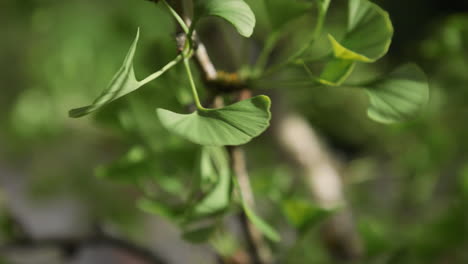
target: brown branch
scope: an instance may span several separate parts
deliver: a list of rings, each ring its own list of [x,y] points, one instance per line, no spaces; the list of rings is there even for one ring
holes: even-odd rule
[[[265,242],[262,234],[249,220],[243,211],[240,216],[241,222],[245,236],[246,236],[252,257],[253,263],[260,264],[268,264],[273,262],[273,256],[271,250]],[[230,148],[231,161],[233,170],[238,180],[240,191],[244,200],[251,208],[255,208],[255,202],[253,192],[251,187],[246,163],[245,154],[241,147],[236,146]]]
[[[220,108],[223,105],[222,98],[217,95],[227,92],[239,92],[239,101],[251,97],[251,90],[245,89],[245,85],[237,79],[237,75],[229,74],[219,74],[210,57],[204,45],[196,36],[196,32],[194,32],[196,44],[196,51],[194,57],[199,69],[202,73],[205,84],[214,93],[213,100],[210,104]],[[272,263],[272,254],[269,248],[264,241],[261,232],[249,221],[243,212],[240,216],[243,230],[249,244],[250,255],[253,262],[259,264],[267,264]],[[230,148],[231,165],[235,173],[238,178],[243,197],[246,199],[250,206],[254,208],[254,199],[252,190],[250,184],[246,164],[244,152],[239,146]],[[183,18],[189,26],[190,20],[182,4],[183,0],[178,0],[174,8]],[[178,37],[182,31],[178,26]],[[180,44],[180,39],[177,40]]]

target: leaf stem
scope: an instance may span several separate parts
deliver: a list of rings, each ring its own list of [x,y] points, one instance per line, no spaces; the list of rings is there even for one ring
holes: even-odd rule
[[[177,21],[181,27],[183,31],[187,34],[189,33],[189,29],[184,21],[177,13],[167,2],[166,0],[162,0],[163,4],[167,7],[171,14]]]
[[[150,75],[144,79],[138,82],[140,87],[157,78],[181,61],[183,59],[183,55],[181,54],[175,58],[158,71]]]
[[[189,58],[184,58],[184,64],[189,80],[192,92],[195,102],[196,106],[198,110],[203,110],[205,109],[201,104],[196,87],[191,71],[190,66]]]
[[[267,63],[269,56],[270,55],[278,40],[280,35],[279,32],[274,32],[269,36],[265,42],[264,48],[262,50],[259,56],[258,57],[254,70],[254,72],[256,75],[261,73],[264,69]]]

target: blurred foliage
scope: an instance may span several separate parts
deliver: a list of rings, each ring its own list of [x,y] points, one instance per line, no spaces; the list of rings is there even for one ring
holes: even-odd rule
[[[0,162],[21,171],[35,199],[53,199],[61,194],[77,197],[86,205],[93,219],[118,227],[120,231],[138,237],[141,213],[134,205],[142,193],[153,200],[183,206],[192,198],[198,184],[197,163],[201,155],[198,147],[172,135],[162,128],[155,114],[155,106],[183,110],[189,101],[186,89],[187,81],[180,66],[138,91],[107,106],[91,118],[71,120],[67,117],[68,108],[92,101],[119,66],[138,26],[145,37],[141,39],[134,63],[144,77],[176,56],[174,34],[167,28],[174,28],[173,22],[162,8],[147,1],[101,0],[28,0],[24,1],[3,1],[0,5],[0,70],[1,97],[0,103]],[[468,139],[468,73],[468,14],[443,15],[435,21],[419,26],[413,21],[405,26],[424,35],[416,42],[397,34],[402,26],[396,22],[396,47],[377,65],[357,65],[355,79],[388,71],[401,62],[414,59],[423,67],[430,78],[431,94],[430,103],[418,119],[401,124],[385,126],[369,121],[365,115],[367,100],[363,94],[347,88],[296,86],[281,90],[289,107],[305,115],[346,163],[344,170],[347,192],[366,249],[365,264],[468,263]],[[297,238],[294,243],[284,242],[273,247],[284,263],[334,263],[321,244],[318,225],[329,213],[311,203],[305,186],[294,176],[295,172],[286,166],[282,158],[271,149],[272,139],[268,134],[263,138],[256,139],[247,148],[253,188],[259,204],[259,214],[283,233],[293,230]],[[268,22],[267,14],[257,13],[257,25],[253,43],[231,37],[232,30],[220,25],[214,30],[246,51],[258,50],[260,43],[275,29],[284,27],[299,32],[304,31],[293,18],[301,14],[300,7],[288,13],[277,14],[273,23]],[[207,45],[218,66],[228,71],[236,61],[249,61],[250,52],[241,53],[244,57],[230,58],[207,40]],[[290,38],[287,34],[280,40],[281,48],[275,51],[279,61],[301,44],[301,39]],[[226,252],[233,252],[239,244],[218,230],[212,243]],[[326,27],[339,36],[343,18],[339,4],[326,20]],[[8,217],[4,217],[0,206],[0,224],[2,232],[12,232]],[[323,51],[324,36],[309,52],[312,56]],[[197,230],[184,235],[190,240],[197,240],[206,233]],[[210,40],[211,23],[201,30],[201,37]],[[260,10],[260,1],[248,0],[254,10]],[[390,2],[399,2],[404,10],[405,1],[382,0],[383,7]],[[410,55],[402,54],[403,47],[410,47]],[[404,11],[391,14],[398,18]],[[214,232],[209,226],[202,231]]]

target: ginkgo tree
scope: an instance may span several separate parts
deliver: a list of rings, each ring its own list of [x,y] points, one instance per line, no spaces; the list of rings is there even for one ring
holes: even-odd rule
[[[428,84],[424,73],[415,63],[403,65],[385,75],[368,78],[362,82],[346,83],[358,63],[375,63],[387,53],[393,36],[393,28],[389,14],[380,7],[368,0],[348,0],[347,25],[341,37],[325,31],[326,14],[332,4],[330,0],[297,1],[287,0],[256,1],[232,0],[195,0],[189,13],[194,15],[189,19],[175,9],[172,1],[153,1],[164,6],[178,24],[184,36],[179,54],[164,66],[141,80],[137,80],[133,64],[140,36],[139,30],[121,66],[108,85],[90,105],[70,110],[70,117],[80,117],[90,114],[153,81],[179,64],[183,64],[188,81],[186,85],[192,96],[194,110],[180,113],[154,105],[153,122],[160,122],[168,131],[200,146],[199,181],[203,183],[202,198],[190,200],[181,206],[175,206],[144,196],[137,205],[144,210],[165,216],[181,226],[187,239],[197,242],[208,240],[218,226],[222,217],[237,205],[244,210],[245,214],[258,229],[272,241],[280,241],[280,234],[257,215],[246,200],[230,165],[228,149],[232,146],[243,145],[260,135],[269,127],[271,118],[270,108],[272,103],[267,95],[259,95],[241,100],[226,97],[226,105],[214,107],[211,103],[206,104],[199,96],[200,87],[194,80],[191,62],[194,58],[200,41],[195,30],[204,18],[212,16],[223,19],[232,25],[241,36],[248,38],[255,32],[256,16],[249,5],[263,6],[269,21],[269,34],[255,65],[245,65],[238,75],[242,82],[243,89],[253,91],[271,88],[261,84],[279,73],[291,69],[301,72],[300,79],[296,80],[289,79],[285,82],[303,81],[312,89],[316,87],[339,86],[358,89],[368,95],[369,103],[367,114],[370,119],[386,124],[405,121],[417,115],[429,98]],[[303,36],[302,45],[280,60],[269,62],[272,51],[285,31],[285,25],[298,18],[307,15],[315,17],[310,23],[310,33]],[[324,35],[327,40],[325,51],[318,60],[310,57],[308,52]],[[223,89],[218,89],[216,95],[223,95]]]

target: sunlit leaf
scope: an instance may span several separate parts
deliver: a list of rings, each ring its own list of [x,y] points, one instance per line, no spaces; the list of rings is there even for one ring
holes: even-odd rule
[[[355,66],[355,62],[351,60],[345,60],[337,58],[332,58],[327,62],[321,71],[320,75],[316,76],[308,66],[304,63],[303,65],[308,74],[312,81],[331,86],[338,86],[342,84],[349,76],[352,72]]]
[[[355,66],[355,62],[351,60],[345,60],[336,58],[329,61],[324,68],[318,79],[319,82],[326,85],[337,86],[342,84],[349,76],[352,72]]]
[[[390,45],[393,34],[393,27],[390,19],[388,13],[375,4],[367,0],[349,0],[348,25],[347,32],[342,40],[338,41],[330,34],[329,39],[332,46],[335,57],[347,60],[352,60],[364,62],[373,62],[380,58],[386,54]]]
[[[417,66],[413,64],[408,64],[400,67],[386,77],[366,85],[365,88],[370,99],[370,105],[367,112],[369,117],[376,121],[384,123],[391,123],[408,120],[412,117],[428,102],[429,96],[429,91],[427,79],[423,71]]]
[[[158,116],[164,127],[170,131],[195,143],[210,146],[239,145],[247,143],[253,138],[261,134],[268,127],[271,116],[270,109],[271,102],[267,96],[261,95],[221,108],[198,110],[190,114],[179,114],[163,109],[157,109]]]
[[[217,16],[222,18],[226,20],[232,24],[242,36],[249,37],[252,35],[255,25],[256,20],[254,14],[248,5],[242,0],[196,0],[195,3],[195,15],[197,19],[206,16]]]
[[[217,213],[227,208],[230,202],[231,184],[229,161],[228,156],[224,148],[218,147],[203,147],[201,159],[201,178],[210,180],[214,178],[216,179],[216,183],[206,195],[199,201],[195,204],[192,210],[192,215],[195,217],[210,215]]]
[[[97,97],[91,105],[79,108],[73,109],[69,111],[69,116],[75,118],[83,116],[88,114],[113,101],[139,88],[141,85],[136,79],[134,72],[133,64],[133,60],[139,38],[139,29],[135,38],[125,58],[124,63],[112,79],[105,90]]]

